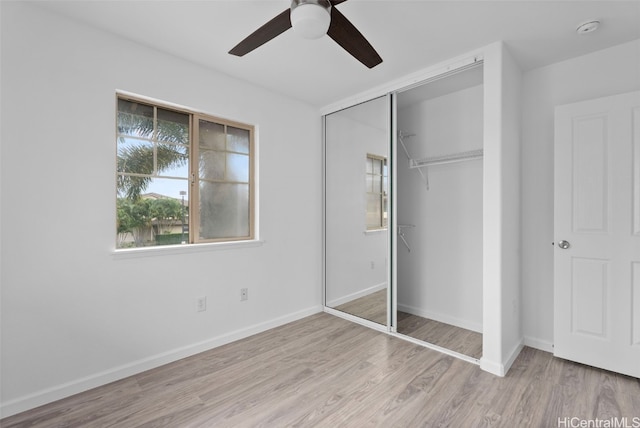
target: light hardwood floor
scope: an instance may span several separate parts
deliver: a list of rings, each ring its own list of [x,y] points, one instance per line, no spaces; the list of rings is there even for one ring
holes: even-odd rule
[[[397,332],[425,342],[428,342],[476,359],[480,359],[482,355],[482,334],[448,324],[399,311],[397,315]]]
[[[482,356],[482,334],[447,324],[399,311],[397,315],[397,332],[477,359]],[[336,307],[335,309],[385,325],[387,321],[387,290],[380,290]]]
[[[387,325],[387,290],[384,289],[353,300],[336,307],[334,308],[337,310],[384,325]]]
[[[327,314],[321,313],[156,369],[2,420],[1,427],[220,427],[410,427],[433,426],[466,427],[494,426],[507,427],[559,427],[558,418],[600,419],[627,417],[630,424],[633,417],[640,417],[640,380],[557,359],[544,352],[525,347],[506,377],[500,378],[480,370],[477,366]]]

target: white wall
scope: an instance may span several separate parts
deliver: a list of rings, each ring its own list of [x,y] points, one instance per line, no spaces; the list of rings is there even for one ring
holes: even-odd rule
[[[398,309],[407,312],[476,331],[482,332],[482,202],[483,198],[482,159],[422,168],[429,181],[429,190],[418,170],[410,169],[404,151],[398,146],[398,224],[415,225],[415,228],[405,228],[404,232],[411,249],[410,253],[402,242],[398,241]],[[404,139],[409,154],[415,159],[452,154],[483,148],[483,86],[479,85],[411,105],[398,111],[398,130],[416,136]],[[400,100],[407,93],[399,93]]]
[[[523,77],[522,144],[522,282],[523,326],[526,344],[551,351],[553,338],[553,240],[563,238],[553,236],[553,164],[554,106],[640,89],[640,40],[631,42],[527,72]]]
[[[2,264],[2,407],[4,416],[321,310],[320,258],[321,242],[321,135],[319,113],[315,108],[65,19],[23,2],[2,2],[2,144],[1,148]],[[260,235],[264,245],[231,249],[154,253],[141,257],[118,257],[113,255],[115,232],[115,89],[133,92],[258,126]],[[207,295],[208,311],[196,313],[196,298]],[[240,303],[239,289],[249,287],[249,301]]]

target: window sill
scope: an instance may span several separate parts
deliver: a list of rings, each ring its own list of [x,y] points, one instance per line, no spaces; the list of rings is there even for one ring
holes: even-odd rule
[[[381,228],[379,229],[373,229],[365,230],[364,233],[365,235],[374,234],[384,233],[388,232],[388,228]]]
[[[176,245],[169,245],[139,248],[123,249],[112,250],[112,256],[116,259],[128,259],[142,257],[147,257],[193,253],[246,248],[260,247],[266,242],[262,240],[247,240],[245,241],[238,241],[211,243]]]

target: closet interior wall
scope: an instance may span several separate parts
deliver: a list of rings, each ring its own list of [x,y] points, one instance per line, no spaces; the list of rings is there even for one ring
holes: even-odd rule
[[[482,332],[483,271],[483,164],[482,157],[413,169],[399,138],[397,153],[397,223],[399,227],[397,250],[397,310],[477,332]],[[467,76],[449,77],[398,94],[397,128],[409,156],[415,160],[458,154],[483,149],[483,100],[482,67],[478,67]]]

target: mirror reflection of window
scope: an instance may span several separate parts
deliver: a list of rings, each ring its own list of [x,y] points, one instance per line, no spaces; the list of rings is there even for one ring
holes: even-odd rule
[[[366,212],[366,230],[377,230],[387,228],[388,214],[387,204],[388,170],[386,157],[371,154],[367,154],[366,163],[366,195],[367,199]]]

